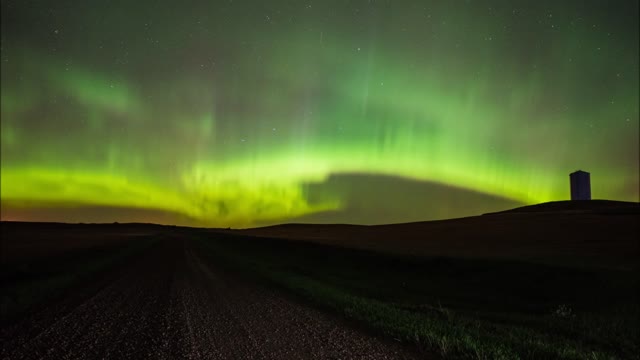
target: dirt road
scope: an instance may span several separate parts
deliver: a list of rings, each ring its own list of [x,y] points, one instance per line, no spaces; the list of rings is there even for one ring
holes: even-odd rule
[[[276,292],[237,281],[204,261],[192,247],[188,240],[170,239],[151,250],[133,265],[79,300],[66,300],[9,328],[3,329],[0,335],[2,340],[1,359],[132,359],[143,358],[166,359],[186,358],[199,359],[405,359],[417,357],[398,345],[365,334],[347,325],[342,321],[319,311],[286,299]]]

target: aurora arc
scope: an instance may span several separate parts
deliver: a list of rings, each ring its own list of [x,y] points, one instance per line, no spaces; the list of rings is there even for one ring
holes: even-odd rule
[[[329,191],[311,199],[307,192],[307,184],[322,184],[332,175],[346,173],[390,175],[480,192],[527,204],[568,198],[567,173],[581,167],[594,173],[593,194],[600,198],[638,201],[638,34],[626,31],[635,25],[606,14],[549,2],[545,7],[520,4],[507,8],[463,4],[424,6],[424,2],[385,3],[364,1],[345,4],[286,5],[282,2],[252,7],[248,15],[241,4],[199,5],[202,16],[185,9],[174,9],[175,18],[168,19],[169,10],[146,13],[123,4],[84,9],[87,18],[80,20],[52,5],[56,16],[35,15],[15,4],[3,3],[2,60],[2,154],[0,191],[4,214],[31,207],[112,206],[168,211],[208,226],[247,226],[288,221],[297,217],[346,207],[342,194]],[[128,9],[120,30],[106,30],[123,9]],[[26,33],[24,22],[38,30]]]

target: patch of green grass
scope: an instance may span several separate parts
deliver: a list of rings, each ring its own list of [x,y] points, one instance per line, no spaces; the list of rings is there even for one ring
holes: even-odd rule
[[[203,252],[219,265],[280,287],[315,304],[360,322],[378,332],[428,351],[437,351],[446,358],[510,359],[639,359],[638,336],[638,317],[640,313],[637,301],[638,278],[635,273],[599,270],[582,270],[514,262],[402,257],[296,242],[223,236],[214,239],[201,237],[198,242]]]
[[[0,291],[0,317],[3,323],[17,320],[35,306],[54,298],[75,285],[100,273],[116,267],[154,244],[156,239],[149,238],[130,243],[96,248],[73,252],[66,255],[50,259],[2,266],[0,278],[1,282]]]

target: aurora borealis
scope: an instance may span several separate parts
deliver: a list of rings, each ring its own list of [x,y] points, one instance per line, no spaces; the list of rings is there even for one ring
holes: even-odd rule
[[[569,198],[568,174],[578,168],[591,172],[593,198],[639,201],[639,66],[638,1],[212,1],[190,2],[150,1],[2,1],[1,66],[1,194],[3,220],[110,221],[148,221],[176,224],[242,227],[293,221],[380,223],[423,220],[470,215],[526,204]]]

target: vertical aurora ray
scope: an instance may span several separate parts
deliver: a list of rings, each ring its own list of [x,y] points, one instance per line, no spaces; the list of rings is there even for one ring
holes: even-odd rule
[[[347,197],[333,190],[312,197],[307,190],[309,184],[328,184],[329,177],[345,173],[397,176],[451,187],[450,191],[470,190],[526,204],[568,198],[567,174],[579,167],[592,172],[594,197],[638,201],[638,41],[637,4],[621,2],[618,7],[576,2],[501,3],[351,2],[240,4],[199,3],[188,9],[170,2],[150,13],[144,3],[89,4],[71,12],[62,4],[52,4],[43,10],[8,1],[2,3],[1,192],[4,219],[14,208],[82,206],[132,207],[176,213],[176,222],[218,226],[244,226],[285,221],[317,212],[345,209]]]

